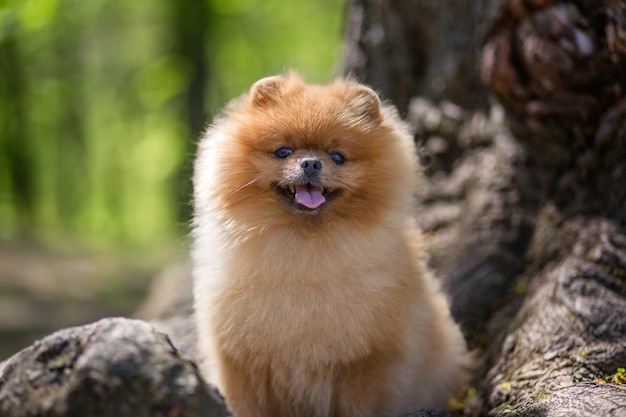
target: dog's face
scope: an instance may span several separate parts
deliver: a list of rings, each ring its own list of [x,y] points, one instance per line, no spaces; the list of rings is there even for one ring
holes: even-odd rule
[[[222,200],[222,207],[233,215],[254,222],[306,223],[357,219],[361,222],[375,222],[376,218],[392,208],[398,192],[412,193],[411,185],[415,174],[414,155],[403,155],[412,150],[405,145],[405,139],[386,121],[378,98],[373,91],[354,82],[342,80],[326,86],[306,85],[296,76],[278,77],[265,78],[255,84],[239,108],[227,115],[228,123],[214,147],[220,167],[214,195]]]
[[[340,166],[345,164],[346,160],[342,152],[338,151],[332,151],[328,154],[312,149],[296,149],[285,145],[278,148],[274,153],[278,159],[285,160],[282,164],[282,178],[274,186],[277,192],[285,197],[286,201],[295,211],[313,214],[324,209],[332,204],[333,199],[337,197],[342,191],[341,183],[337,181],[341,176],[341,170]]]

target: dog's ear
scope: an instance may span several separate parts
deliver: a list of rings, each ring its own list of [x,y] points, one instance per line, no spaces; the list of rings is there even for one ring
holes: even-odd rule
[[[281,95],[281,91],[287,80],[284,76],[270,76],[262,79],[258,81],[251,87],[249,95],[252,104],[257,107],[265,107],[277,102]]]
[[[355,121],[369,125],[378,125],[382,119],[380,108],[381,104],[377,94],[370,88],[363,85],[355,85],[348,94],[348,106]]]
[[[381,103],[377,94],[371,89],[362,85],[358,85],[353,88],[349,99],[350,106],[357,119],[361,120],[364,122],[379,123],[381,119]]]

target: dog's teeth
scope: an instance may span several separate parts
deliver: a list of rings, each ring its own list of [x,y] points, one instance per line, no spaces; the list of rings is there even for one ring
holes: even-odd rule
[[[289,186],[289,191],[294,194],[295,194],[295,187],[293,186]]]
[[[320,194],[321,192],[323,194],[325,190],[323,187],[319,187]]]
[[[298,193],[295,193],[295,195],[294,199],[297,200],[298,200]]]

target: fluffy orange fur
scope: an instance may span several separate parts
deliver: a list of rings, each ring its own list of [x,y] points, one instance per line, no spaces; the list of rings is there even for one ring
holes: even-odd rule
[[[383,105],[372,90],[349,79],[338,79],[326,86],[305,84],[295,73],[259,80],[244,97],[234,101],[207,131],[199,145],[194,178],[195,206],[193,244],[195,306],[203,371],[207,379],[218,386],[235,417],[260,417],[395,416],[425,407],[446,407],[449,398],[462,380],[468,360],[464,339],[450,315],[446,301],[427,269],[423,239],[413,219],[418,172],[415,146],[410,132],[391,106]]]

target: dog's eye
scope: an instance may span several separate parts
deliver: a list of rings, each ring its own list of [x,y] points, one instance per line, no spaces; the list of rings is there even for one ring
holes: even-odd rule
[[[333,152],[329,154],[330,158],[336,163],[334,164],[340,165],[344,163],[345,162],[345,158],[342,153],[337,152]]]
[[[291,148],[287,147],[280,147],[279,149],[275,151],[275,155],[279,158],[283,159],[287,157],[293,153],[293,151]]]

